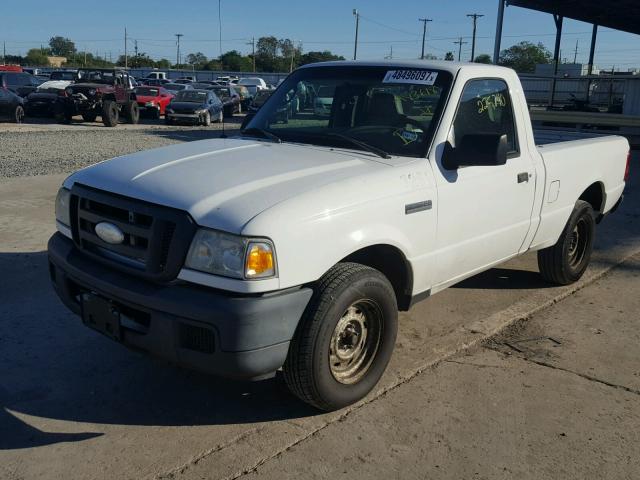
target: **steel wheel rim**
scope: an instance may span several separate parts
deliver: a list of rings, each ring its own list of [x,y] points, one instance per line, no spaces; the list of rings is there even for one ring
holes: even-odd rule
[[[587,223],[584,219],[580,219],[576,224],[571,234],[569,241],[568,251],[569,265],[574,268],[581,264],[584,258],[586,252],[588,240],[588,228]]]
[[[335,380],[343,384],[353,384],[358,382],[369,370],[377,354],[381,343],[383,325],[381,309],[371,300],[359,300],[348,307],[338,321],[331,337],[329,349],[329,364],[331,373]]]

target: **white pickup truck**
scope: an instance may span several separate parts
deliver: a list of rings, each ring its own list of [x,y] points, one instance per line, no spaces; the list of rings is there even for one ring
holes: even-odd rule
[[[628,170],[629,144],[624,138],[611,136],[536,146],[522,86],[513,70],[477,64],[394,62],[332,62],[301,67],[284,81],[255,116],[248,117],[238,138],[197,141],[128,155],[80,170],[65,180],[56,200],[57,233],[49,241],[50,275],[56,291],[70,309],[80,315],[85,324],[126,345],[202,371],[235,378],[265,379],[279,370],[292,393],[323,411],[340,408],[364,397],[380,379],[392,354],[397,330],[397,312],[453,284],[525,252],[537,251],[541,275],[550,282],[566,285],[579,279],[589,264],[596,223],[620,204]],[[313,91],[332,91],[330,114],[315,116]]]

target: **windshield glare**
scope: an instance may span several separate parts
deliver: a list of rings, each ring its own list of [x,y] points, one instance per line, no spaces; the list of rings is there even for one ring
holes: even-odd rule
[[[394,155],[420,157],[425,155],[449,90],[452,77],[450,73],[429,68],[371,67],[336,66],[303,68],[289,76],[247,125],[246,129],[257,128],[272,132],[285,141],[351,148],[359,148],[332,134],[339,134],[348,136]]]

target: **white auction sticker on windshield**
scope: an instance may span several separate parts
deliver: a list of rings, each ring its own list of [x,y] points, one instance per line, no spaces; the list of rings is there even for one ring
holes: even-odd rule
[[[382,83],[394,83],[411,84],[434,85],[437,78],[438,73],[426,70],[391,70],[386,73]]]

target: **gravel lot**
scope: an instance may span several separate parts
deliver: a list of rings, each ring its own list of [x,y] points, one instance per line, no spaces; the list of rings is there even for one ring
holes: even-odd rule
[[[60,125],[39,122],[19,125],[0,123],[0,178],[30,176],[72,172],[80,168],[117,156],[176,143],[212,138],[220,135],[221,125],[215,124],[209,127],[171,127],[157,124],[121,125],[115,128],[109,128],[96,124],[79,123],[70,125]],[[236,132],[243,117],[237,116],[226,121],[226,126],[231,134]]]

